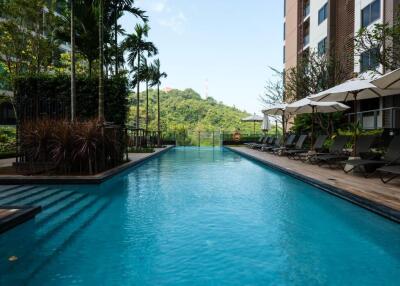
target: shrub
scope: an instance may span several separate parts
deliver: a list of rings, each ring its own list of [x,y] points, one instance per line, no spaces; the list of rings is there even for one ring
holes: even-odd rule
[[[15,98],[18,117],[20,121],[33,120],[46,117],[56,119],[68,119],[70,114],[70,77],[59,75],[56,76],[52,75],[29,75],[17,78],[15,82],[16,94]],[[126,78],[122,77],[116,77],[105,79],[105,117],[107,121],[122,125],[126,123],[128,108],[128,83]],[[89,120],[96,117],[98,112],[98,81],[94,78],[77,78],[76,85],[77,102],[76,107],[76,115],[81,120]]]
[[[30,168],[30,172],[39,172],[38,165],[43,166],[57,173],[67,174],[71,173],[90,174],[97,173],[119,165],[123,162],[125,147],[125,136],[123,130],[118,127],[109,127],[101,125],[95,120],[89,120],[81,122],[72,123],[62,120],[43,119],[33,122],[25,122],[20,127],[22,156],[26,166]]]

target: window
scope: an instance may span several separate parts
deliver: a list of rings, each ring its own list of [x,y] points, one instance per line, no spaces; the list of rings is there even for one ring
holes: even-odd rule
[[[284,0],[284,16],[286,16],[286,0]]]
[[[372,48],[374,49],[371,49],[362,53],[360,57],[360,71],[363,72],[377,68],[379,64],[378,61],[379,50],[376,48]]]
[[[375,0],[375,1],[368,5],[363,9],[362,10],[361,14],[362,20],[362,27],[366,27],[375,21],[380,18],[380,0]]]
[[[304,4],[303,13],[303,17],[306,18],[310,13],[310,3],[309,1]]]
[[[283,63],[287,62],[286,61],[285,47],[284,45],[283,47]]]
[[[327,19],[328,15],[328,3],[325,3],[319,11],[318,14],[318,24],[320,24]]]
[[[284,23],[283,32],[283,40],[285,40],[286,36],[286,23]]]
[[[321,56],[326,54],[327,39],[326,37],[318,43],[318,55],[320,55]]]

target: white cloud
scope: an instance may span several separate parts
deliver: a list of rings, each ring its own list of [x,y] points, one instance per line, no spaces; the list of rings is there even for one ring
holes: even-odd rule
[[[179,34],[182,34],[184,31],[184,27],[187,20],[183,12],[181,11],[174,15],[171,15],[167,18],[161,19],[159,20],[159,24],[164,27],[170,28],[173,31]]]

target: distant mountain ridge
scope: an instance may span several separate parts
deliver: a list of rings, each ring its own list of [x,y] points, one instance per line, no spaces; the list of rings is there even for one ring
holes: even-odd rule
[[[249,113],[240,110],[234,107],[227,106],[221,102],[217,102],[214,98],[210,97],[202,99],[199,93],[191,89],[180,90],[176,89],[172,89],[167,92],[160,90],[161,114],[161,119],[163,130],[177,131],[185,129],[192,131],[233,131],[238,129],[242,132],[252,132],[253,128],[252,123],[247,123],[241,122],[241,119],[249,115]],[[157,101],[156,103],[157,94],[157,90],[149,90],[149,117],[150,121],[149,126],[149,130],[156,130],[157,126]],[[140,111],[142,122],[144,122],[146,112],[145,107],[146,92],[141,92],[140,97]],[[130,100],[131,104],[129,119],[133,123],[136,115],[136,101],[135,96],[133,93]]]

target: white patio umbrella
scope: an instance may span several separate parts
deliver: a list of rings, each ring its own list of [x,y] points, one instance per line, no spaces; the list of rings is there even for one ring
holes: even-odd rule
[[[278,115],[282,116],[283,137],[283,140],[285,140],[285,119],[288,114],[286,111],[287,104],[285,103],[279,103],[272,105],[262,111],[262,112],[267,115],[272,115],[276,116]],[[276,123],[276,137],[277,135],[278,131],[277,120]]]
[[[354,101],[354,111],[356,115],[356,111],[357,101],[361,99],[366,99],[392,95],[397,93],[397,91],[393,91],[383,90],[372,84],[370,80],[358,79],[352,79],[315,95],[308,97],[312,100],[317,101],[341,101],[345,102],[350,101]],[[356,140],[356,136],[354,136],[354,153],[356,153]],[[354,124],[357,122],[357,116],[355,116]]]
[[[255,133],[256,127],[256,122],[263,122],[263,118],[264,119],[262,116],[256,115],[255,113],[252,115],[241,119],[242,122],[253,122],[254,128],[253,126],[254,132],[255,135],[256,131]]]
[[[269,116],[265,114],[263,120],[261,128],[262,131],[267,131],[271,129],[271,124],[269,118]]]
[[[397,69],[384,75],[372,81],[373,84],[382,89],[386,89],[391,90],[396,89],[400,90],[400,69]]]
[[[298,101],[292,103],[287,106],[286,110],[292,114],[312,114],[311,135],[311,146],[315,145],[313,141],[314,135],[314,119],[315,113],[331,113],[335,112],[342,111],[349,109],[350,107],[344,104],[337,102],[321,102],[313,101],[309,98],[305,98]]]

